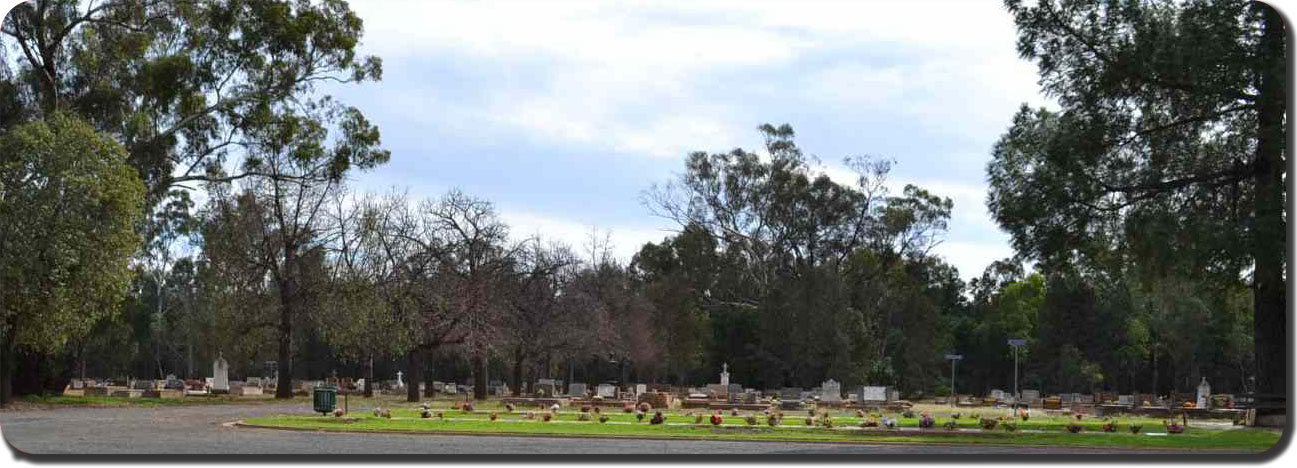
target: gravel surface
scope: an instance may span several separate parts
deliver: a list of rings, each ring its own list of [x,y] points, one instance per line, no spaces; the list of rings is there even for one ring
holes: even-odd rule
[[[810,453],[839,454],[1093,454],[1101,451],[1080,448],[875,444],[840,444],[773,442],[556,438],[548,437],[356,434],[240,428],[228,424],[243,418],[262,414],[309,413],[309,400],[298,399],[290,403],[273,403],[173,406],[150,408],[71,408],[0,411],[0,431],[13,450],[31,454],[439,454],[787,454]],[[1164,450],[1147,453],[1168,454]],[[1122,454],[1137,453],[1123,449]]]

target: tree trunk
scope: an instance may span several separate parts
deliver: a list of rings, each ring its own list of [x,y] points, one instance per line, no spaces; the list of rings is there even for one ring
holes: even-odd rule
[[[416,349],[408,352],[406,358],[406,373],[411,383],[423,381],[423,350]],[[421,401],[421,395],[417,383],[411,385],[407,385],[407,402],[417,402]]]
[[[294,303],[291,287],[281,284],[281,299],[279,332],[278,361],[278,377],[275,398],[280,399],[293,399],[291,354],[292,348],[292,323]]]
[[[524,358],[520,346],[515,352],[513,367],[513,370],[510,383],[513,396],[521,396],[521,387]]]
[[[363,396],[366,398],[371,398],[375,395],[373,394],[374,372],[374,368],[373,357],[371,356],[368,361],[367,370],[367,374],[363,391]]]
[[[12,399],[12,381],[15,364],[14,358],[15,354],[7,339],[6,343],[0,344],[0,407],[8,406]]]
[[[433,384],[434,378],[435,362],[433,359],[432,350],[426,350],[424,356],[425,363],[423,367],[424,375],[423,380],[425,387],[423,391],[423,396],[429,398],[434,398],[438,390]],[[427,363],[433,363],[433,369],[431,370],[428,368]]]
[[[474,361],[474,390],[473,392],[475,400],[485,400],[487,397],[488,371],[488,352],[483,348],[478,354]]]
[[[1255,261],[1254,278],[1254,339],[1257,370],[1256,393],[1266,395],[1286,395],[1285,382],[1288,373],[1287,354],[1286,293],[1283,272],[1285,262],[1286,232],[1283,216],[1285,187],[1283,153],[1285,148],[1286,74],[1285,32],[1282,18],[1273,8],[1257,3],[1257,7],[1263,9],[1264,31],[1260,49],[1257,107],[1258,134],[1254,175],[1255,187],[1253,222],[1252,255]]]

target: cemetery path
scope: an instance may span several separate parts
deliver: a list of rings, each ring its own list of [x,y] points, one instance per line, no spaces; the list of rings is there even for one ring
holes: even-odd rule
[[[791,454],[1075,454],[1094,454],[1102,451],[1082,448],[879,444],[840,444],[773,442],[559,438],[545,437],[369,434],[309,432],[230,427],[232,421],[263,414],[309,413],[308,400],[299,399],[285,403],[161,406],[153,408],[69,408],[38,410],[0,411],[0,432],[18,457],[24,454],[457,454]],[[1166,451],[1148,451],[1165,455]],[[1124,454],[1139,452],[1120,450]]]

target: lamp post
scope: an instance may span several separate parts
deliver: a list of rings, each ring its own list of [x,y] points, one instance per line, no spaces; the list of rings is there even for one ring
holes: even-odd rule
[[[954,408],[955,406],[956,395],[955,388],[955,374],[956,362],[963,359],[963,356],[959,354],[946,354],[945,358],[951,361],[952,366],[951,377],[951,407]]]
[[[1026,339],[1008,339],[1008,344],[1013,347],[1014,361],[1014,396],[1015,402],[1019,401],[1021,397],[1019,393],[1018,376],[1018,348],[1026,344]]]

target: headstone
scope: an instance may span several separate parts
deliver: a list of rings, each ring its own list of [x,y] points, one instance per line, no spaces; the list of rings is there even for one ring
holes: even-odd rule
[[[81,380],[77,379],[75,379],[71,381],[71,385],[73,389],[84,389],[85,387],[85,382]]]
[[[758,404],[759,394],[752,392],[743,393],[743,402],[746,404]]]
[[[887,387],[879,386],[864,386],[860,388],[858,393],[860,402],[865,403],[882,403],[888,401],[887,394]]]
[[[617,390],[615,386],[608,384],[600,384],[597,388],[597,394],[604,398],[615,398]]]
[[[218,357],[213,364],[213,374],[212,390],[214,393],[229,392],[230,388],[228,374],[228,370],[229,366],[227,361],[222,356],[218,355]]]
[[[1210,395],[1211,387],[1204,376],[1197,388],[1196,408],[1208,408],[1209,404],[1208,399]]]
[[[1004,390],[994,389],[991,392],[990,396],[996,400],[1002,400],[1004,397]]]
[[[841,390],[840,383],[830,379],[822,383],[820,395],[820,400],[826,402],[831,402],[835,403],[841,401]]]
[[[451,394],[457,394],[458,387],[454,382],[450,382],[445,384],[444,389],[444,393]]]
[[[635,394],[637,397],[646,393],[647,393],[648,389],[647,385],[645,384],[637,384],[635,387]]]
[[[900,400],[900,395],[899,390],[891,389],[888,393],[888,402],[891,402]]]
[[[1022,398],[1028,402],[1033,401],[1040,399],[1040,394],[1039,390],[1021,390]]]
[[[728,394],[728,385],[716,384],[708,384],[706,393],[712,396],[719,398],[725,398]]]
[[[557,392],[557,386],[554,379],[539,379],[535,387],[535,392],[538,394],[542,394],[545,396],[554,396]]]
[[[1132,395],[1118,395],[1118,404],[1128,406],[1133,405],[1133,399]]]
[[[568,395],[574,397],[585,398],[587,391],[587,385],[584,383],[572,383],[568,385]]]
[[[396,374],[396,388],[404,388],[405,385],[402,379],[403,375],[403,371],[398,371]]]
[[[742,385],[736,383],[732,383],[727,386],[727,394],[739,394],[743,393]]]
[[[727,363],[723,363],[723,369],[720,375],[720,385],[728,387],[729,383],[729,378],[730,374],[728,371],[728,367]]]

